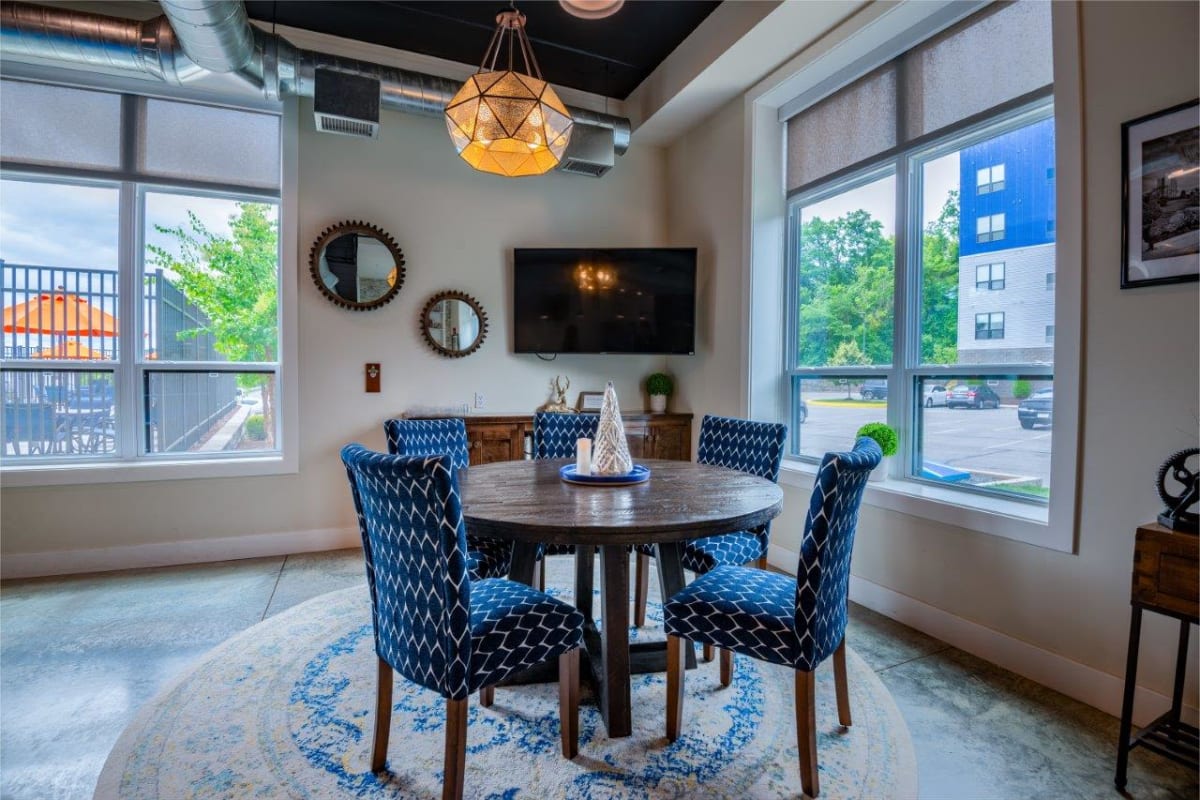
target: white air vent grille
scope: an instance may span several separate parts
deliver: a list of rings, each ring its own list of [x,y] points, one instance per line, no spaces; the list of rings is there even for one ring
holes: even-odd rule
[[[321,132],[339,134],[365,138],[377,138],[380,124],[326,114],[315,114],[317,130]]]

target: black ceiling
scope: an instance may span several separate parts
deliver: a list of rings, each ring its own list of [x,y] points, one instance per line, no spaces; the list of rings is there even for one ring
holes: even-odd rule
[[[575,88],[618,99],[624,99],[718,6],[720,0],[628,0],[614,16],[599,20],[582,20],[565,12],[556,0],[526,0],[517,6],[527,17],[526,29],[544,77],[553,84]],[[444,0],[437,2],[406,2],[402,0],[304,0],[300,1],[248,0],[246,7],[251,19],[349,38],[470,64],[479,63],[495,29],[495,14],[508,5],[497,1]]]

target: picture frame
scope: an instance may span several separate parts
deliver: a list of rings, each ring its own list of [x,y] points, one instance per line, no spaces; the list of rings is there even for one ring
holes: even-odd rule
[[[1200,280],[1200,99],[1188,102],[1123,123],[1121,127],[1122,157],[1122,247],[1121,288],[1125,289]]]
[[[599,413],[603,405],[604,392],[600,391],[594,391],[592,392],[580,392],[577,403],[577,411],[581,413],[593,412],[594,413]]]

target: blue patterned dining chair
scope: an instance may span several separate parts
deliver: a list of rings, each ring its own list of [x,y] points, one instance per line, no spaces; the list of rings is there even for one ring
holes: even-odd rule
[[[727,687],[733,679],[733,652],[796,669],[796,709],[801,783],[804,793],[815,798],[819,790],[815,718],[814,669],[832,654],[839,721],[844,727],[851,724],[845,660],[848,585],[852,550],[861,500],[870,471],[881,462],[882,454],[876,441],[860,436],[851,452],[827,453],[821,462],[805,523],[796,578],[740,566],[720,566],[703,575],[664,603],[665,629],[668,637],[667,738],[673,742],[679,737],[682,718],[685,648],[696,641],[721,648],[720,683]]]
[[[577,440],[581,438],[595,439],[600,415],[592,413],[569,414],[571,413],[535,412],[533,420],[533,459],[559,459],[576,457]],[[546,556],[574,554],[574,545],[539,544],[537,557],[540,562],[539,587],[545,589]]]
[[[697,462],[730,468],[777,482],[788,430],[785,424],[760,422],[705,414],[701,424]],[[765,570],[770,528],[769,522],[758,528],[685,541],[682,550],[683,567],[698,575],[706,573],[719,566],[740,566],[754,561]],[[639,545],[635,573],[635,600],[634,625],[640,627],[644,625],[649,576],[649,558],[654,552],[653,545]],[[705,647],[705,660],[712,660],[712,648]]]
[[[341,449],[363,540],[378,665],[372,771],[382,771],[386,761],[392,705],[393,669],[405,678],[446,698],[446,730],[442,800],[463,797],[469,694],[479,689],[481,706],[491,706],[496,684],[517,672],[558,656],[562,755],[572,759],[578,752],[579,651],[584,617],[571,606],[523,584],[494,577],[473,582],[468,575],[466,538],[457,478],[450,455],[398,456],[373,452],[355,443]]]
[[[384,426],[389,454],[410,456],[446,454],[450,456],[452,465],[456,469],[469,466],[469,447],[464,420],[460,418],[441,418],[437,419],[387,419]],[[513,548],[512,541],[467,535],[469,573],[472,579],[508,576]]]

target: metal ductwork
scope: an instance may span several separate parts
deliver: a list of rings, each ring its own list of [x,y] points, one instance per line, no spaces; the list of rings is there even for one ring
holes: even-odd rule
[[[217,0],[161,0],[165,16],[142,22],[9,1],[0,6],[0,45],[5,59],[51,61],[64,65],[95,68],[152,77],[172,85],[182,85],[209,72],[235,74],[251,88],[272,101],[290,95],[315,97],[318,70],[362,76],[379,81],[381,105],[398,111],[438,117],[461,85],[458,81],[369,62],[297,48],[287,40],[250,25],[242,3]],[[598,177],[612,167],[615,155],[623,155],[628,150],[631,128],[628,119],[568,106],[576,127],[560,169]],[[371,120],[346,118],[348,131],[369,131]]]

